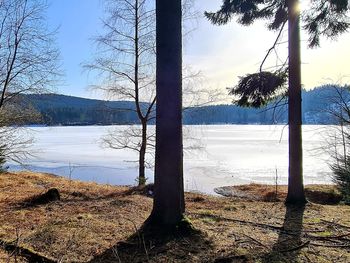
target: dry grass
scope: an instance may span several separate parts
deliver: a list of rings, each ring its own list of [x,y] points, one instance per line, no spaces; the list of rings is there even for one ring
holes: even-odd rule
[[[286,199],[288,189],[288,185],[270,185],[258,184],[252,183],[252,184],[233,186],[224,186],[217,189],[222,189],[226,196],[238,197],[246,199],[254,200],[267,201],[282,201]],[[312,202],[320,204],[338,204],[341,200],[341,196],[335,185],[314,185],[305,185],[305,192],[308,199]]]
[[[286,209],[283,202],[246,201],[241,199],[216,197],[190,193],[186,193],[187,216],[200,233],[190,236],[175,236],[165,239],[144,236],[137,231],[150,213],[152,206],[152,199],[127,188],[74,181],[46,174],[22,172],[0,174],[0,240],[8,244],[18,239],[18,246],[57,262],[131,262],[296,262],[350,262],[350,207],[341,205],[323,205],[311,203],[303,209]],[[33,196],[40,194],[53,187],[60,189],[61,201],[30,207],[23,206],[23,201]],[[6,262],[10,254],[0,247],[0,262]],[[27,258],[19,258],[16,262],[28,262]],[[10,263],[15,261],[12,254]]]

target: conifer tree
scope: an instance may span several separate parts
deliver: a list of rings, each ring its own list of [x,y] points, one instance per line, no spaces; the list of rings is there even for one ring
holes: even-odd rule
[[[286,204],[304,204],[306,201],[303,183],[302,158],[302,141],[301,126],[302,122],[301,109],[301,80],[300,57],[300,20],[302,20],[302,28],[307,31],[309,38],[308,43],[310,48],[320,46],[320,37],[324,36],[331,39],[347,31],[350,25],[348,16],[349,6],[348,0],[312,0],[309,10],[305,10],[301,13],[299,0],[223,0],[223,4],[218,11],[213,13],[207,12],[205,14],[208,19],[214,24],[221,25],[228,23],[234,17],[238,18],[237,22],[243,25],[249,25],[257,20],[264,19],[268,21],[267,27],[271,30],[279,31],[276,42],[285,26],[288,25],[288,54],[289,58],[287,68],[280,68],[273,72],[263,71],[262,65],[258,73],[249,74],[241,78],[239,84],[230,93],[239,96],[238,105],[258,107],[265,105],[270,100],[281,93],[285,83],[288,79],[288,106],[289,142],[289,169],[288,192]]]

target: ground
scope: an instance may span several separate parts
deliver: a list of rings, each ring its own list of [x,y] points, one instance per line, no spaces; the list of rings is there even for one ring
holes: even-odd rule
[[[273,202],[266,202],[273,199],[264,197],[273,195],[275,189],[264,186],[254,185],[232,189],[248,193],[244,198],[208,196],[194,193],[186,193],[186,215],[197,231],[189,235],[179,234],[163,237],[143,233],[139,229],[150,213],[152,206],[152,198],[148,195],[149,189],[140,190],[123,187],[73,181],[61,177],[45,174],[26,172],[0,174],[0,262],[172,262],[214,262],[218,263],[235,262],[350,262],[350,207],[335,202],[331,205],[325,203],[333,198],[322,198],[321,192],[334,193],[333,187],[319,186],[309,188],[311,192],[317,192],[316,197],[303,208],[293,207],[286,209],[282,200]],[[38,203],[32,201],[52,187],[60,191],[61,200]],[[278,189],[278,198],[283,198],[283,187]],[[262,197],[253,199],[248,196]],[[320,199],[323,204],[315,203]]]

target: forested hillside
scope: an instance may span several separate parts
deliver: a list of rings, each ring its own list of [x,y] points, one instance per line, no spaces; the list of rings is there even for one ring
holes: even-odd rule
[[[138,119],[134,112],[134,103],[130,101],[107,101],[75,97],[55,94],[44,94],[38,95],[26,95],[25,101],[39,111],[42,116],[42,124],[51,125],[86,125],[107,124],[105,125],[114,124],[123,124],[136,123]]]
[[[25,98],[26,103],[30,104],[42,114],[42,124],[51,125],[101,125],[124,124],[133,124],[138,123],[138,119],[134,111],[135,107],[133,102],[129,101],[107,101],[90,99],[54,94],[44,94],[40,95],[26,95]],[[244,108],[233,105],[215,105],[189,108],[184,111],[183,120],[184,124],[269,124],[278,123],[282,124],[287,122],[287,106],[281,102],[277,107],[272,103],[262,109]],[[308,91],[304,90],[302,94],[303,100],[303,124],[330,124],[335,122],[326,110],[334,107],[334,103],[339,97],[339,90],[334,86],[327,85]],[[344,99],[349,99],[350,95],[349,91],[342,89]]]

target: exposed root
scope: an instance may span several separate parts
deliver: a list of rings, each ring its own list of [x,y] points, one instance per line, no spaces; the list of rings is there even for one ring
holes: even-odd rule
[[[40,254],[27,248],[22,247],[16,244],[16,242],[9,242],[2,240],[0,240],[0,244],[4,249],[5,250],[13,255],[15,254],[22,257],[26,258],[29,262],[44,263],[55,263],[58,262],[54,260]]]

